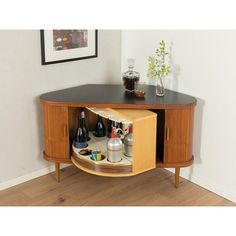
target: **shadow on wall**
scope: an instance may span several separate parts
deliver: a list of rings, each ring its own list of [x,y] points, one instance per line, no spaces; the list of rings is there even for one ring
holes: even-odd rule
[[[39,135],[38,140],[38,146],[40,151],[37,155],[37,157],[41,160],[43,160],[43,156],[42,158],[43,152],[42,154],[43,146],[43,127],[42,112],[42,108],[40,102],[40,98],[38,95],[34,100],[35,105],[36,109],[37,125],[37,134]]]
[[[166,88],[170,89],[171,90],[178,91],[178,87],[179,77],[181,72],[181,68],[180,65],[176,64],[174,60],[173,51],[173,46],[174,44],[172,40],[170,47],[169,52],[169,64],[171,68],[171,76],[167,77],[165,83]]]
[[[195,109],[194,118],[193,142],[194,165],[190,166],[189,179],[190,181],[195,170],[194,169],[195,165],[198,165],[202,163],[201,154],[201,149],[202,131],[202,127],[203,113],[205,102],[203,99],[196,97],[197,101],[197,105]],[[181,73],[181,66],[175,63],[173,51],[174,45],[173,40],[170,45],[169,54],[169,63],[171,67],[171,72],[172,70],[171,76],[169,76],[165,82],[166,82],[166,87],[170,89],[175,91],[179,91],[178,84],[179,86],[179,80]]]
[[[194,159],[194,163],[190,168],[189,177],[190,182],[194,171],[195,164],[196,165],[198,165],[202,163],[201,154],[201,147],[202,133],[202,129],[203,113],[205,102],[203,99],[195,97],[197,100],[197,105],[195,109],[194,120],[193,140],[193,149]]]

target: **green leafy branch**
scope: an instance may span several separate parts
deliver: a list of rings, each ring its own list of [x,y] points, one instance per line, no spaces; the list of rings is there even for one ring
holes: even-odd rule
[[[157,50],[156,48],[155,56],[149,56],[148,59],[148,69],[147,76],[150,78],[154,78],[159,77],[163,78],[167,76],[171,73],[171,69],[169,65],[166,65],[166,58],[169,53],[167,52],[166,52],[164,39],[160,43],[159,42],[160,46]]]

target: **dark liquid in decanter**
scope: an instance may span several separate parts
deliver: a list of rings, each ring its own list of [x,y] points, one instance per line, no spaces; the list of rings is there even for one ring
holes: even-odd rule
[[[122,75],[123,84],[125,88],[125,91],[129,93],[133,93],[137,88],[138,80],[139,82],[140,74],[132,69],[134,69],[134,64],[135,60],[133,59],[128,59],[128,71],[127,71],[124,73]]]
[[[136,85],[139,80],[139,77],[136,77],[130,78],[126,76],[123,76],[123,84],[125,87],[125,89],[131,92],[135,90],[136,89]]]

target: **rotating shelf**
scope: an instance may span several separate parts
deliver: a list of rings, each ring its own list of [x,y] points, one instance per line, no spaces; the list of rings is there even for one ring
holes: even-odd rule
[[[76,148],[72,145],[72,153],[71,160],[75,166],[89,173],[102,176],[118,177],[127,176],[132,176],[154,168],[156,167],[156,150],[155,146],[156,142],[156,114],[148,110],[122,109],[101,108],[91,107],[87,107],[88,113],[88,119],[91,112],[92,113],[99,115],[105,119],[125,124],[125,123],[132,124],[133,130],[133,154],[132,158],[126,157],[124,154],[121,161],[117,163],[112,163],[107,160],[107,137],[100,138],[94,137],[92,133],[90,133],[91,140],[88,143],[87,149],[94,151],[100,151],[105,157],[105,159],[100,161],[95,161],[90,158],[91,156],[80,155],[79,153],[81,149]]]
[[[90,134],[91,139],[88,143],[88,147],[80,149],[75,147],[72,144],[72,162],[75,164],[87,169],[87,172],[96,172],[96,174],[100,175],[104,175],[109,174],[107,175],[118,174],[122,175],[124,174],[131,173],[132,171],[132,158],[122,155],[122,159],[121,161],[116,163],[112,163],[107,160],[107,148],[106,144],[108,139],[107,137],[97,138],[99,137],[94,137],[94,135],[90,132],[89,136]],[[89,149],[93,151],[101,151],[102,155],[106,156],[103,160],[99,161],[95,161],[91,159],[91,155],[80,155],[79,152],[84,149]]]

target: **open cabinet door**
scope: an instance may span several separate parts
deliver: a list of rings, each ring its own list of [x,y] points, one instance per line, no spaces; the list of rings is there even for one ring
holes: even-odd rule
[[[140,173],[156,168],[156,143],[157,121],[157,114],[148,110],[116,109],[125,116],[132,120],[133,124],[133,173],[134,175]]]

